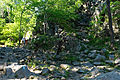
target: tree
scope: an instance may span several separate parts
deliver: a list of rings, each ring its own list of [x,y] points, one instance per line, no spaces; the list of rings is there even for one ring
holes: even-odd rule
[[[110,33],[111,39],[111,46],[113,46],[114,42],[114,33],[112,25],[112,19],[110,6],[110,0],[107,0],[107,8],[108,12],[109,24]]]

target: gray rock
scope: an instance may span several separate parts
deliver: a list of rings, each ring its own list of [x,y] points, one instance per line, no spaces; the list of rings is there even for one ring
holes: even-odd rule
[[[14,74],[11,68],[6,68],[6,75],[8,75],[8,76],[12,74]]]
[[[16,76],[18,78],[22,78],[27,77],[28,78],[31,74],[31,73],[26,65],[19,65],[15,63],[14,64],[7,66],[6,67],[6,75],[9,76],[9,74]],[[11,77],[11,76],[10,75],[10,77]]]
[[[103,53],[106,53],[107,51],[108,50],[104,48],[100,51]]]
[[[45,68],[43,69],[41,74],[44,75],[48,74],[50,71],[48,68]]]
[[[76,61],[72,63],[75,67],[76,66],[81,65],[79,64],[81,63]]]
[[[91,71],[90,74],[91,72],[92,76],[94,76],[98,74],[100,70],[98,68],[94,67]]]
[[[92,53],[97,53],[97,50],[91,50],[93,51],[89,51]]]
[[[95,58],[96,57],[96,53],[89,53],[88,56],[90,58]]]
[[[115,56],[113,55],[109,55],[109,59],[111,60],[114,60],[115,58]]]
[[[106,60],[105,62],[109,64],[113,64],[115,62],[112,60]]]
[[[93,65],[89,62],[87,62],[80,65],[82,65],[88,67],[93,67]]]
[[[61,64],[60,67],[64,69],[68,69],[70,66],[67,64]]]
[[[87,55],[83,53],[82,54],[81,52],[80,57],[86,57]]]
[[[88,53],[89,51],[87,48],[84,52],[84,53]]]
[[[76,47],[76,51],[80,51],[82,48],[80,44]]]
[[[113,71],[111,72],[107,72],[109,73],[102,74],[98,76],[94,79],[92,80],[120,80],[120,71]]]
[[[97,61],[101,61],[106,59],[105,56],[103,56],[99,54],[97,54],[96,58],[93,60]]]
[[[117,67],[120,67],[120,64],[118,64]]]
[[[28,69],[28,67],[24,65],[25,66],[21,66],[21,68],[15,72],[15,76],[17,76],[17,78],[25,78],[23,77],[30,78],[28,77],[32,74]]]
[[[103,63],[99,62],[94,62],[93,64],[97,66],[101,65]]]
[[[118,58],[115,60],[115,64],[120,64],[120,58]]]
[[[76,72],[80,73],[84,73],[85,71],[81,69],[80,69]]]

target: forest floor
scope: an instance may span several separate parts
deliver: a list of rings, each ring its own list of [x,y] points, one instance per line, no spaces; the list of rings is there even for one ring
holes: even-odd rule
[[[68,53],[62,52],[58,55],[47,53],[43,53],[40,51],[35,52],[27,49],[21,48],[14,48],[4,47],[0,47],[0,80],[120,80],[120,70],[119,72],[120,66],[120,58],[115,59],[115,55],[112,54],[108,55],[108,58],[103,55],[102,54],[106,51],[105,49],[98,51],[100,50],[92,50],[88,52],[88,50],[85,50],[80,52]],[[86,54],[87,52],[88,54]]]

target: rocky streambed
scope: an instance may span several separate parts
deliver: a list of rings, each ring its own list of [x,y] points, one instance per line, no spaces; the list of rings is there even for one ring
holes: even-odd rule
[[[13,80],[17,79],[30,80],[120,80],[120,73],[119,69],[120,65],[120,57],[115,57],[115,55],[114,54],[110,54],[106,56],[104,54],[106,50],[105,49],[99,50],[89,50],[77,51],[72,53],[62,52],[58,55],[57,55],[54,53],[50,53],[48,52],[44,53],[41,51],[34,52],[34,51],[29,50],[21,48],[17,48],[1,47],[0,50],[0,80]]]

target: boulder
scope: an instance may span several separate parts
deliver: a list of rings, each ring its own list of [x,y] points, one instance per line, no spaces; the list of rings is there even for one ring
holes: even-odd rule
[[[102,74],[91,80],[120,80],[120,71],[113,71],[111,72],[107,72],[109,73]]]
[[[94,60],[97,61],[101,61],[106,59],[106,57],[102,55],[98,54]]]
[[[18,78],[24,78],[24,77],[28,78],[31,74],[31,73],[27,66],[25,65],[18,65],[17,63],[13,63],[15,64],[12,64],[8,66],[5,67],[6,71],[6,75],[9,76],[11,75],[9,74],[11,74],[17,77]]]

